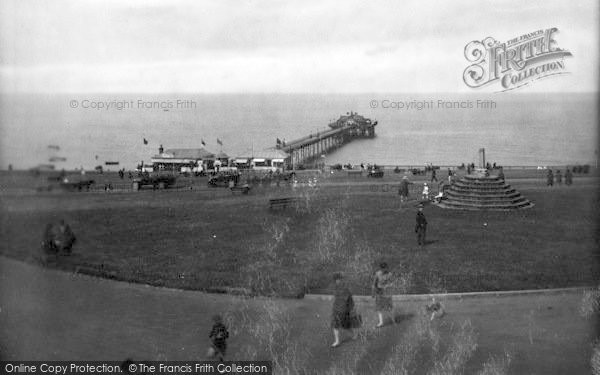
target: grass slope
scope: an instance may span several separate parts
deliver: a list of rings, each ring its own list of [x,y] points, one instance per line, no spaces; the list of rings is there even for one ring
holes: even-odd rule
[[[537,181],[517,187],[535,204],[535,208],[514,212],[467,212],[426,207],[425,213],[429,222],[427,247],[418,248],[414,231],[415,200],[401,204],[394,190],[374,189],[372,184],[324,185],[319,188],[256,188],[251,196],[233,196],[224,189],[197,191],[147,191],[135,193],[57,193],[3,196],[0,223],[0,253],[19,259],[35,260],[46,223],[65,218],[78,237],[74,256],[61,258],[51,266],[72,270],[78,269],[120,279],[187,289],[209,289],[219,287],[243,287],[260,294],[296,295],[303,292],[328,292],[332,272],[345,272],[356,294],[369,294],[369,278],[379,261],[387,261],[399,277],[395,292],[406,293],[500,290],[593,285],[599,280],[597,224],[598,198],[594,185],[546,188]],[[301,197],[300,207],[274,211],[268,210],[268,197],[291,195]]]

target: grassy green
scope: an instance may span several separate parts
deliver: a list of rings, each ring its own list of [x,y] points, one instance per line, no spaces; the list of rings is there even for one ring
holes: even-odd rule
[[[401,203],[393,189],[373,188],[378,182],[343,184],[349,179],[337,178],[316,188],[256,187],[249,196],[232,195],[225,189],[93,193],[5,194],[1,200],[0,235],[0,254],[35,262],[45,224],[65,218],[78,237],[74,255],[60,258],[47,266],[98,274],[118,279],[178,288],[212,290],[226,288],[245,288],[259,294],[297,295],[306,292],[329,292],[332,272],[344,272],[356,294],[370,294],[369,277],[379,262],[386,261],[399,277],[395,292],[407,293],[473,291],[548,288],[597,284],[599,275],[597,221],[599,204],[595,178],[591,183],[550,189],[539,178],[513,185],[536,205],[531,209],[513,212],[476,212],[445,210],[429,205],[425,210],[429,224],[426,247],[417,246],[414,230],[415,200]],[[299,207],[273,211],[268,209],[268,199],[275,196],[298,196],[302,198]],[[418,194],[419,186],[413,185],[412,198]]]

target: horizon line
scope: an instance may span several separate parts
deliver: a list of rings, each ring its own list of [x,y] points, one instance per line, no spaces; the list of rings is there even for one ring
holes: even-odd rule
[[[166,95],[173,94],[215,95],[325,95],[365,95],[416,94],[449,94],[454,95],[471,94],[506,95],[505,91],[485,91],[477,92],[473,91],[469,92],[455,91],[381,91],[377,92],[369,91],[343,92],[321,92],[299,91],[295,92],[275,91],[217,91],[213,92],[201,91],[117,91],[63,91],[58,92],[36,91],[22,91],[10,92],[0,91],[0,95],[21,95],[25,94],[54,95],[91,95],[114,94],[134,95],[141,94],[162,94]],[[598,94],[600,91],[511,91],[509,95],[544,94]]]

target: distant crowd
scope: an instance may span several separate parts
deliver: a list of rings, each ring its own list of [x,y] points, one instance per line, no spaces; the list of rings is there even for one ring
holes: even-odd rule
[[[563,176],[560,169],[555,171],[557,172],[553,172],[552,169],[548,169],[546,180],[547,186],[553,186],[555,182],[558,186],[562,185],[563,180]],[[567,168],[564,175],[564,179],[565,185],[570,186],[573,182],[573,174],[569,168]]]

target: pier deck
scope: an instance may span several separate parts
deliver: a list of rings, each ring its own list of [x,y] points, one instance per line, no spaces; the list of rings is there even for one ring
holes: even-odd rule
[[[371,138],[375,136],[374,129],[378,121],[373,122],[355,113],[351,112],[346,116],[342,116],[336,121],[328,125],[331,129],[313,134],[285,143],[278,143],[276,147],[290,154],[291,163],[293,167],[312,161],[324,154],[349,142],[355,138]]]

